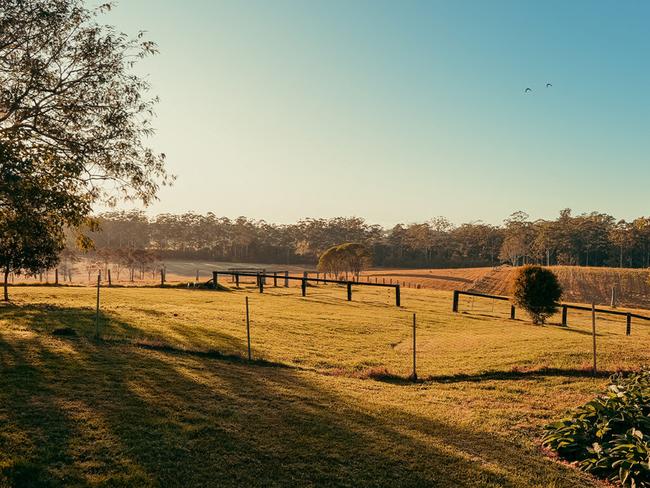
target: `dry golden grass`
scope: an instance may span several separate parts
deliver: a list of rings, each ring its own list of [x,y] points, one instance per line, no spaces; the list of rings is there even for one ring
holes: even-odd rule
[[[568,302],[590,303],[594,301],[600,305],[610,305],[612,287],[616,288],[617,305],[631,307],[650,309],[650,273],[644,269],[600,268],[595,267],[553,266],[550,268],[557,274],[564,291],[564,300]],[[493,268],[431,269],[405,270],[376,270],[365,273],[374,279],[403,283],[441,290],[468,290],[497,295],[510,295],[510,284],[517,268],[506,266]]]

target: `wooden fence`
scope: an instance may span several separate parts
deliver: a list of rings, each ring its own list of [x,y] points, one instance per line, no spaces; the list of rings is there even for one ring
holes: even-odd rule
[[[465,295],[503,301],[510,301],[510,297],[496,295],[492,295],[474,292],[458,290],[454,290],[453,297],[452,312],[459,312],[459,299],[460,295]],[[628,312],[596,308],[595,312],[600,313],[621,316],[626,316],[626,335],[631,335],[631,330],[632,318],[643,320],[650,321],[650,317],[634,313]],[[562,326],[568,326],[568,309],[592,312],[592,307],[585,306],[559,303],[558,306],[561,307]],[[511,304],[510,318],[515,320],[515,306]]]
[[[256,277],[256,285],[259,289],[259,293],[263,293],[266,279],[273,278],[274,287],[277,287],[278,278],[284,280],[284,286],[289,287],[289,281],[301,281],[301,292],[303,297],[306,296],[307,282],[313,282],[319,284],[335,284],[346,285],[348,302],[352,300],[352,285],[391,288],[395,288],[395,305],[400,308],[401,304],[400,284],[369,283],[327,279],[323,278],[309,278],[306,272],[302,277],[294,276],[289,276],[288,272],[284,272],[283,276],[276,273],[272,274],[264,273],[252,273],[224,271],[213,271],[213,277],[211,281],[218,286],[218,279],[219,275],[234,276],[236,287],[239,287],[239,281],[240,277]]]

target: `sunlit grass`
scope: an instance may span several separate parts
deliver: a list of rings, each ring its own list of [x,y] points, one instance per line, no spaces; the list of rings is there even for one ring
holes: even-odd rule
[[[345,287],[310,287],[304,299],[296,288],[266,288],[264,295],[251,288],[230,292],[173,289],[102,289],[101,340],[95,340],[95,291],[90,288],[12,288],[15,303],[0,309],[0,481],[33,480],[30,486],[99,484],[137,486],[255,486],[323,484],[327,485],[552,486],[591,486],[591,479],[547,458],[538,447],[542,425],[568,408],[584,402],[602,387],[607,372],[650,363],[649,326],[634,321],[631,337],[625,337],[625,318],[598,320],[599,377],[591,377],[591,323],[587,313],[571,313],[568,330],[553,322],[544,328],[531,325],[526,317],[511,322],[507,303],[462,299],[460,315],[451,313],[451,293],[402,289],[403,308],[395,308],[393,290],[355,287],[352,303],[345,300]],[[246,363],[245,295],[250,298],[253,357],[264,362]],[[412,384],[412,312],[417,312],[418,375],[424,381]],[[67,326],[77,332],[75,336],[55,336],[52,332]]]

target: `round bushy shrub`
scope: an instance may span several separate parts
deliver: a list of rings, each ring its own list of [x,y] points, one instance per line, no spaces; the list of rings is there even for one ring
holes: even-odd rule
[[[514,304],[525,310],[531,317],[534,324],[544,324],[547,318],[554,314],[557,310],[557,305],[562,295],[562,289],[555,274],[551,271],[540,266],[529,265],[519,269],[513,283],[513,298]]]

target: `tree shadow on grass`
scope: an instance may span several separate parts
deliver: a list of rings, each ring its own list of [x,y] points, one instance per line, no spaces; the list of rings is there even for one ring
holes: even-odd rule
[[[413,414],[378,401],[371,393],[357,393],[353,380],[328,377],[288,368],[269,367],[163,349],[147,349],[80,338],[62,339],[36,331],[27,335],[0,330],[0,453],[0,481],[16,486],[58,486],[100,484],[107,486],[401,486],[590,486],[588,478],[563,466],[549,462],[531,445],[521,445],[506,437],[446,421]]]
[[[536,378],[555,377],[580,378],[607,378],[616,372],[612,371],[597,371],[595,375],[592,370],[580,368],[542,368],[536,370],[520,371],[516,370],[512,371],[488,371],[475,374],[463,374],[463,373],[448,375],[433,375],[423,378],[422,381],[427,382],[456,383],[454,382],[476,382],[496,380],[503,380],[507,381],[520,380],[527,380]]]
[[[216,343],[220,349],[219,353],[234,355],[235,351],[243,351],[241,342],[229,335],[215,330],[203,330],[204,339],[200,339],[192,329],[185,324],[170,324],[162,330],[144,330],[135,324],[125,321],[118,314],[99,311],[99,334],[103,340],[108,341],[173,348],[200,353],[210,354]],[[96,338],[96,310],[90,307],[65,307],[47,304],[12,305],[0,308],[0,320],[4,320],[14,327],[22,327],[31,331],[56,335]]]
[[[50,333],[63,328],[74,330],[78,335],[91,336],[95,334],[97,317],[96,310],[90,307],[65,307],[47,304],[30,304],[28,305],[16,305],[0,308],[0,320],[5,320],[15,327],[24,327],[34,331]],[[124,321],[115,315],[99,311],[99,330],[104,333],[132,336],[139,334],[139,329],[131,324]]]
[[[607,370],[599,371],[594,374],[591,369],[577,368],[540,368],[542,369],[523,371],[518,370],[506,371],[488,371],[470,374],[462,373],[447,375],[430,375],[420,377],[414,380],[412,376],[394,374],[386,370],[372,373],[362,378],[394,385],[409,386],[426,383],[450,383],[496,381],[512,381],[536,379],[543,379],[549,377],[582,378],[608,378],[616,372]],[[351,377],[358,377],[360,376],[347,375]]]
[[[568,327],[560,324],[546,324],[554,328],[554,330],[558,330],[564,332],[572,333],[580,335],[590,336],[594,335],[591,330],[586,330]],[[602,337],[610,334],[603,334],[597,332],[596,335],[598,337]]]

